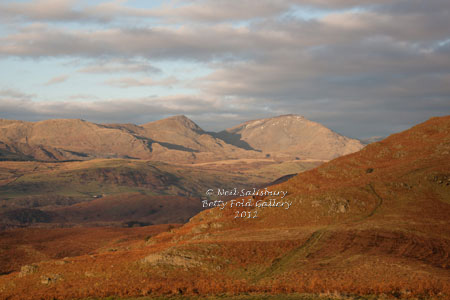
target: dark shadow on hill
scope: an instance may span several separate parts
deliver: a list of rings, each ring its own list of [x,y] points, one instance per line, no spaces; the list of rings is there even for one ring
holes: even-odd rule
[[[261,150],[255,149],[248,144],[248,143],[241,139],[241,134],[232,133],[225,130],[217,133],[215,132],[207,132],[210,134],[214,137],[222,140],[226,142],[227,143],[246,150],[251,150],[261,152]]]
[[[0,149],[0,161],[30,161],[35,160],[31,157],[20,153],[14,153],[6,150]]]
[[[169,149],[173,150],[177,150],[189,152],[199,152],[199,150],[197,150],[185,147],[180,145],[163,142],[155,141],[154,142],[158,143],[163,146]]]
[[[197,150],[193,149],[180,145],[164,142],[162,142],[139,136],[135,136],[136,138],[147,141],[147,144],[150,149],[152,149],[152,143],[157,143],[166,148],[172,150],[184,151],[193,153],[200,152]]]
[[[24,161],[33,160],[33,158],[18,151],[13,147],[5,143],[0,141],[0,161]]]
[[[1,214],[2,223],[9,223],[17,225],[30,225],[36,223],[50,223],[55,215],[38,209],[18,208],[20,209],[15,209],[7,211]]]
[[[266,185],[269,186],[270,186],[278,184],[285,182],[291,178],[299,174],[297,173],[293,173],[295,174],[291,174],[285,175],[279,178],[268,184]]]
[[[66,149],[62,150],[75,156],[76,156],[84,158],[88,158],[89,156],[89,154],[81,152],[72,151],[70,150],[64,150]]]

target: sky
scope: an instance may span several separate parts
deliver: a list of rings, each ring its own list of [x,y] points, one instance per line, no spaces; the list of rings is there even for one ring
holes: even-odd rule
[[[217,131],[234,126],[244,121],[286,114],[297,114],[321,123],[339,133],[355,138],[387,135],[404,130],[433,116],[450,115],[450,0],[225,0],[114,1],[60,0],[13,1],[0,0],[0,118],[34,121],[53,118],[78,118],[99,123],[131,123],[140,124],[183,113],[206,130]]]

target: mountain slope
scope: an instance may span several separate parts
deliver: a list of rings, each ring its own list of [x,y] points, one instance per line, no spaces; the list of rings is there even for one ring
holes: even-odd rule
[[[242,146],[246,144],[253,149],[262,151],[273,156],[286,156],[294,158],[298,157],[301,159],[319,159],[328,160],[360,150],[364,146],[357,140],[348,138],[338,134],[318,123],[310,121],[302,116],[296,115],[284,115],[272,118],[249,121],[236,126],[219,133],[218,135],[229,143],[238,144]]]

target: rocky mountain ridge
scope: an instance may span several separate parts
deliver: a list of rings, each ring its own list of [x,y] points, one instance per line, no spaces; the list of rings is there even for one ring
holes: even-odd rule
[[[0,119],[0,159],[52,161],[79,160],[87,160],[95,158],[127,158],[182,163],[210,162],[229,159],[266,158],[274,158],[278,160],[311,159],[326,160],[357,151],[364,146],[358,141],[342,136],[319,124],[295,115],[286,115],[272,118],[247,122],[216,134],[205,131],[185,116],[175,116],[141,125],[129,124],[98,124],[78,119],[56,119],[33,122]]]
[[[333,131],[319,123],[311,121],[302,116],[291,114],[271,118],[255,120],[246,122],[233,127],[219,133],[226,142],[233,143],[233,138],[247,144],[253,149],[261,151],[271,156],[292,157],[301,159],[310,158],[329,160],[337,157],[355,152],[363,148],[363,146],[360,141],[343,136]]]

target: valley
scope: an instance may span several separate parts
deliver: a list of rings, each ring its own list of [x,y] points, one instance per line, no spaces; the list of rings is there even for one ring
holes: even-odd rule
[[[0,162],[0,212],[2,216],[0,224],[3,228],[20,227],[34,225],[47,227],[80,224],[93,226],[107,224],[121,226],[128,222],[140,222],[145,225],[162,223],[185,222],[202,209],[201,201],[208,189],[258,187],[271,182],[286,173],[298,173],[316,166],[319,162],[305,162],[297,161],[276,163],[271,161],[242,162],[237,160],[234,164],[228,162],[225,171],[219,161],[217,165],[181,165],[141,160],[107,159],[97,159],[88,161],[52,163],[34,162]],[[219,195],[211,195],[215,199]]]

